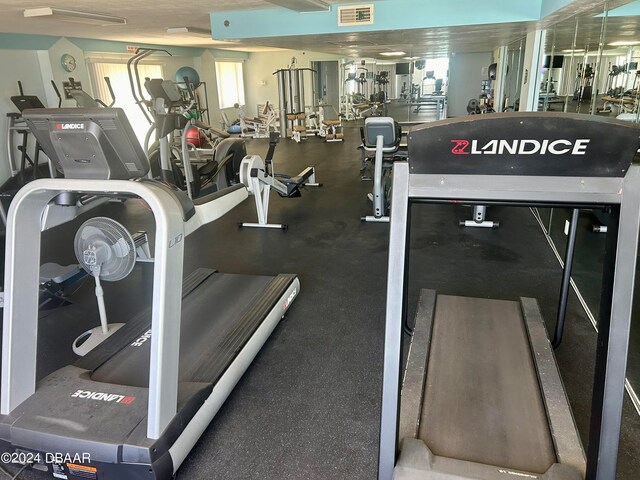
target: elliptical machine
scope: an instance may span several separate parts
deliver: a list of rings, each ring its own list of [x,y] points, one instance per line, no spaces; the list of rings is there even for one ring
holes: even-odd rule
[[[148,148],[152,176],[157,177],[186,191],[190,198],[217,191],[236,183],[238,179],[237,174],[241,160],[247,154],[244,140],[232,138],[225,132],[220,131],[185,115],[191,108],[194,102],[192,89],[188,83],[191,101],[186,105],[174,82],[161,79],[147,79],[144,86],[151,97],[151,111],[154,119],[146,137],[144,145],[148,145],[151,135],[155,132],[157,141]],[[203,138],[199,143],[201,147],[207,142],[211,148],[199,148],[194,145],[189,133],[195,127]],[[179,131],[179,141],[175,136]]]
[[[139,62],[153,53],[161,52],[171,56],[169,52],[161,49],[139,48],[127,63],[127,68],[131,91],[134,99],[150,125],[143,144],[151,165],[149,177],[158,178],[187,192],[188,196],[192,198],[208,194],[238,183],[238,172],[240,163],[246,154],[246,148],[243,140],[230,138],[229,134],[194,118],[192,109],[198,107],[192,83],[184,76],[184,96],[173,81],[161,79],[146,79],[143,83],[138,68]],[[150,141],[155,132],[155,143]],[[202,148],[204,144],[208,144],[210,148]]]

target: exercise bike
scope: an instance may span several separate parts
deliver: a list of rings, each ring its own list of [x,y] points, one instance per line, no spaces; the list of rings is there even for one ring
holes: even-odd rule
[[[392,168],[394,161],[406,158],[407,154],[406,149],[402,149],[400,145],[401,135],[401,129],[398,123],[391,117],[370,117],[365,120],[365,125],[361,130],[362,143],[360,147],[362,153],[361,166],[361,180],[373,180],[373,191],[367,195],[373,204],[373,215],[362,216],[361,220],[367,222],[389,222],[389,215]],[[372,160],[374,169],[373,177],[366,173],[370,168]]]

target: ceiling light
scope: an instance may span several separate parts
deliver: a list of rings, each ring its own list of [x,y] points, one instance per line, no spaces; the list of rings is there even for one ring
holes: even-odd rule
[[[406,55],[406,52],[398,51],[394,51],[396,52],[381,52],[380,55],[385,56],[399,56]]]
[[[584,53],[585,51],[585,49],[565,49],[561,51],[564,53]]]
[[[640,45],[640,41],[615,41],[617,42],[612,42],[607,45],[611,46],[627,46]]]
[[[321,0],[265,0],[268,2],[288,9],[293,10],[300,12],[307,12],[330,11],[330,5],[325,2]]]
[[[210,30],[194,27],[174,27],[166,29],[168,34],[180,34],[190,36],[199,36],[204,37],[211,38],[211,34]]]
[[[49,7],[25,9],[23,14],[25,18],[38,17],[49,17],[56,20],[70,21],[80,23],[103,26],[108,25],[123,25],[127,23],[126,18],[109,15],[57,8]]]

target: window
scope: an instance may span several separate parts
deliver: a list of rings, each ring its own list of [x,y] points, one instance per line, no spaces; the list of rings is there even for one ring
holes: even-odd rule
[[[146,134],[150,126],[144,115],[134,100],[131,90],[126,64],[120,63],[95,62],[90,64],[90,70],[92,79],[93,91],[96,96],[108,105],[112,102],[104,77],[109,77],[116,99],[115,107],[119,107],[123,109],[137,137],[142,145]],[[161,65],[143,64],[139,64],[138,68],[141,79],[147,78],[163,78],[163,70]],[[144,90],[146,98],[149,97]]]
[[[245,103],[242,62],[226,61],[215,62],[217,82],[219,105],[220,109],[233,107],[236,103],[243,106]]]

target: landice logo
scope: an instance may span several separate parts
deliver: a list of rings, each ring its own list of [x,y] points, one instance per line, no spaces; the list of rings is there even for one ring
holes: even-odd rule
[[[83,390],[78,390],[72,394],[71,397],[78,398],[95,400],[118,403],[127,405],[131,404],[135,401],[136,397],[132,396],[128,396],[116,394],[112,394],[100,392],[87,391]]]
[[[295,297],[297,294],[297,289],[294,289],[285,301],[282,306],[283,312],[286,311],[286,310],[291,302]]]
[[[450,152],[457,155],[501,155],[505,154],[518,155],[532,155],[536,154],[543,155],[549,154],[554,155],[585,155],[590,139],[577,139],[573,142],[565,139],[551,140],[546,139],[541,141],[532,139],[512,140],[490,140],[483,146],[479,148],[477,140],[456,139],[452,139],[453,146]]]
[[[132,343],[130,345],[135,347],[139,347],[143,345],[146,341],[150,339],[152,334],[152,330],[150,329],[149,329]]]
[[[85,128],[85,127],[84,123],[58,123],[56,126],[57,129],[62,130],[81,130]]]

